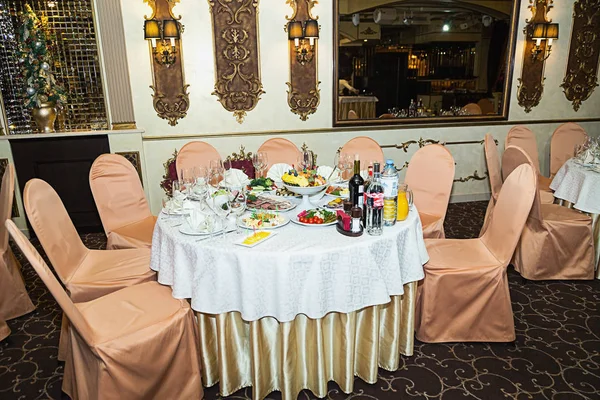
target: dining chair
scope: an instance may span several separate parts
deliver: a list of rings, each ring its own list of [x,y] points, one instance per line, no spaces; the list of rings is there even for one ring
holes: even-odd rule
[[[480,236],[484,233],[489,222],[489,217],[491,214],[496,203],[498,195],[502,186],[502,179],[500,163],[500,159],[497,146],[492,135],[488,133],[484,138],[484,150],[489,179],[491,190],[491,197],[486,210],[483,226],[480,232]]]
[[[4,227],[0,227],[0,320],[10,320],[32,312],[35,308],[26,290],[23,278],[21,272],[21,268],[20,264],[14,255],[9,245],[9,235],[7,231]],[[2,178],[0,193],[0,221],[4,221],[11,218],[14,194],[14,183],[15,181],[13,164],[8,163]]]
[[[555,204],[541,204],[539,193],[536,194],[533,204],[513,257],[513,264],[522,277],[531,280],[582,279],[594,279],[594,250],[592,238],[592,217],[572,209]],[[508,176],[514,169],[523,164],[528,164],[533,166],[533,162],[524,150],[515,146],[509,146],[504,152],[502,160],[502,173],[504,177]]]
[[[371,138],[366,136],[361,136],[348,140],[342,147],[339,153],[353,155],[358,154],[361,165],[361,171],[367,169],[369,165],[375,162],[379,162],[381,167],[382,172],[385,165],[384,154],[378,142]]]
[[[297,165],[301,152],[295,144],[289,140],[284,138],[272,138],[267,140],[258,148],[257,152],[265,152],[267,155],[267,165],[261,169],[264,171],[268,171],[273,164],[283,163],[291,165]]]
[[[478,104],[474,103],[469,103],[467,104],[461,108],[461,111],[467,114],[468,115],[482,115],[482,110]]]
[[[67,294],[34,247],[12,221],[8,220],[6,226],[17,245],[40,277],[72,324],[69,334],[69,351],[65,363],[62,389],[72,400],[119,399],[201,399],[203,395],[200,371],[199,334],[193,313],[186,299],[173,299],[171,289],[156,282],[147,282],[120,290],[99,298],[81,303],[75,303]]]
[[[490,100],[486,98],[481,98],[477,103],[477,104],[480,108],[482,114],[485,115],[492,114],[496,114],[495,110],[494,109],[494,105]]]
[[[357,112],[353,110],[349,110],[347,118],[349,120],[353,120],[358,119],[360,118]]]
[[[424,238],[445,238],[444,226],[443,226],[455,175],[455,163],[451,154],[444,146],[437,144],[429,144],[417,150],[410,160],[405,177],[405,182],[412,191],[414,202],[417,208],[422,225]]]
[[[540,190],[540,194],[541,202],[550,204],[554,202],[554,198],[552,190],[550,188],[551,178],[546,177],[541,174],[538,149],[536,139],[534,133],[526,127],[521,125],[518,125],[511,128],[508,133],[505,142],[505,149],[509,146],[517,146],[524,150],[532,161],[534,167],[538,174],[538,190]]]
[[[221,160],[221,157],[217,150],[211,145],[205,142],[199,141],[193,141],[184,145],[177,154],[176,161],[176,166],[178,179],[182,179],[181,174],[183,170],[198,167],[210,168],[210,160]]]
[[[1,320],[0,321],[0,341],[4,340],[4,339],[10,335],[11,331],[9,327],[6,322],[7,321]]]
[[[150,248],[156,217],[152,215],[138,174],[130,161],[117,154],[103,154],[98,157],[92,165],[89,176],[90,187],[107,237],[107,249]]]
[[[532,205],[536,192],[536,173],[530,165],[523,165],[514,170],[506,180],[500,191],[488,228],[480,238],[470,239],[425,239],[429,260],[424,266],[425,277],[418,285],[415,322],[416,338],[423,342],[510,342],[515,340],[515,329],[507,276],[507,268]]]
[[[384,113],[379,116],[378,119],[389,119],[396,118],[396,115],[395,115],[391,113]]]
[[[550,159],[550,171],[551,177],[555,176],[559,169],[563,166],[566,161],[575,156],[575,146],[584,144],[588,138],[586,131],[579,125],[575,123],[569,122],[561,125],[554,131],[551,138]]]

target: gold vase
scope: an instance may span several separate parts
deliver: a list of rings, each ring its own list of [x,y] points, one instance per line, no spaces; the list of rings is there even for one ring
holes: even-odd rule
[[[51,133],[55,132],[54,125],[57,115],[57,111],[55,103],[51,102],[47,102],[45,103],[41,103],[40,107],[32,109],[32,116],[34,120],[40,129],[40,133]]]

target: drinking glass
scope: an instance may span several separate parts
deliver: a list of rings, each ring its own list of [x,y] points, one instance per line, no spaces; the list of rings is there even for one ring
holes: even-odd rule
[[[189,195],[192,191],[192,186],[194,185],[195,181],[195,173],[194,168],[184,168],[186,169],[182,169],[180,174],[181,178],[181,182],[183,183],[183,187],[180,189],[184,192]]]
[[[262,177],[261,170],[267,166],[268,158],[267,153],[265,152],[260,151],[253,154],[252,161],[253,165],[255,169],[256,173],[255,172],[256,177]]]
[[[222,193],[212,197],[211,203],[213,212],[221,219],[222,235],[224,237],[227,218],[231,210],[231,190],[226,187],[221,187],[217,190]]]
[[[242,188],[236,188],[231,191],[231,211],[236,217],[235,221],[236,225],[236,234],[240,234],[239,223],[239,219],[246,209],[247,195],[246,191]]]
[[[224,162],[223,160],[223,166],[225,171],[229,171],[232,167],[232,161],[228,159],[227,158]]]
[[[308,169],[312,169],[314,164],[313,155],[311,151],[304,151],[302,152],[301,152],[298,158],[298,162],[297,162],[299,170]]]
[[[209,166],[210,164],[210,176],[209,181],[210,185],[217,188],[224,178],[224,170],[223,163],[221,159],[216,160],[211,160]]]

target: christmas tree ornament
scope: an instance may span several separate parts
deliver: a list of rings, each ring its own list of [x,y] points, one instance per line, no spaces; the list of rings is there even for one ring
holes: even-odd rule
[[[38,41],[36,41],[34,45],[35,45],[36,48],[38,48],[42,46],[42,42]]]
[[[47,71],[49,68],[50,67],[48,63],[47,62],[43,62],[41,65],[41,67],[42,69]]]
[[[31,96],[34,94],[35,94],[36,90],[32,87],[28,87],[26,90],[28,95]]]
[[[20,64],[23,64],[25,62],[25,58],[21,58],[18,60]]]

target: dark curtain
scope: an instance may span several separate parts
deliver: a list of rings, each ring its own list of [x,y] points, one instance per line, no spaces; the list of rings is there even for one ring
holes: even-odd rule
[[[487,71],[488,75],[488,92],[502,91],[504,83],[506,66],[506,58],[509,33],[509,25],[504,21],[496,21],[492,27],[492,32],[490,42],[490,50],[488,54],[488,67]],[[501,49],[501,51],[494,51],[497,49]]]

